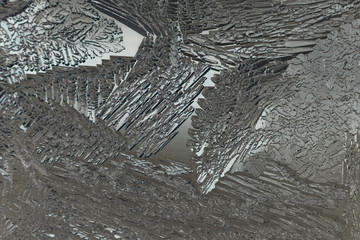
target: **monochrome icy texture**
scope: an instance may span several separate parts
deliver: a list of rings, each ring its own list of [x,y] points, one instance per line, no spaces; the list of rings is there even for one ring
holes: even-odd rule
[[[120,81],[109,98],[97,111],[97,116],[103,120],[108,126],[112,126],[123,134],[128,139],[127,146],[129,150],[134,149],[138,155],[147,157],[159,151],[177,134],[176,130],[193,112],[191,105],[195,99],[203,89],[202,85],[206,79],[205,74],[209,71],[209,67],[200,64],[192,63],[189,58],[179,58],[177,49],[168,48],[169,37],[164,37],[163,39],[153,42],[150,37],[144,44],[143,48],[138,53],[141,57],[138,58],[132,70],[126,78]],[[163,57],[170,55],[168,58]]]
[[[325,1],[321,0],[309,1],[293,1],[289,0],[281,1],[250,1],[246,0],[236,1],[227,0],[197,1],[179,1],[178,7],[181,14],[180,24],[185,40],[181,50],[187,55],[191,55],[196,60],[207,63],[218,69],[225,69],[235,67],[248,59],[261,58],[286,58],[295,54],[311,52],[317,38],[325,38],[327,33],[347,21],[351,20],[359,12],[359,1]]]
[[[221,0],[171,0],[37,1],[3,1],[0,7],[1,24],[0,73],[0,150],[0,239],[308,239],[359,239],[359,113],[360,26],[358,1],[289,0],[257,1]],[[94,67],[76,66],[88,57],[101,57],[105,52],[123,50],[122,33],[115,20],[130,27],[145,37],[135,57],[113,57]],[[187,145],[193,154],[192,158],[179,162],[157,152],[173,139],[186,120],[191,117],[192,124]],[[204,86],[210,72],[217,72],[211,79],[215,86]],[[24,74],[24,69],[33,70],[38,74]],[[27,36],[12,29],[26,29]],[[57,55],[58,49],[73,52]],[[53,64],[50,60],[51,53],[58,60]],[[103,13],[116,20],[102,19]],[[16,44],[20,40],[28,46]],[[199,107],[193,108],[195,100]]]
[[[14,237],[32,239],[44,238],[52,233],[56,238],[94,238],[105,239],[126,238],[155,239],[159,237],[181,239],[249,239],[253,238],[308,239],[335,239],[342,234],[344,223],[338,221],[336,213],[342,209],[341,203],[347,194],[343,187],[300,181],[289,168],[270,161],[264,174],[259,178],[252,175],[236,174],[229,176],[211,192],[205,196],[201,196],[192,180],[192,170],[188,167],[168,159],[160,160],[139,159],[130,153],[118,150],[114,147],[121,144],[121,140],[109,131],[103,134],[98,130],[102,125],[95,125],[75,111],[71,114],[78,119],[60,117],[68,110],[56,103],[48,104],[27,96],[19,89],[8,90],[1,93],[2,119],[2,142],[6,143],[1,147],[1,226],[1,237],[5,239]],[[44,134],[38,141],[32,132],[40,126],[36,124],[29,126],[23,122],[24,117],[40,107],[41,112],[48,113],[51,120],[38,134]],[[106,162],[88,162],[85,155],[93,146],[99,157],[109,152],[111,156]],[[39,147],[45,145],[43,152],[51,155],[53,149],[55,157],[61,154],[61,159],[41,161],[42,152],[38,153]],[[117,144],[110,146],[108,140],[113,141],[119,139]],[[95,145],[91,142],[94,136],[98,141]],[[20,109],[27,104],[27,109]],[[25,126],[26,131],[19,126]]]
[[[196,157],[200,164],[198,171],[200,175],[198,181],[204,184],[203,191],[208,192],[220,178],[228,171],[245,171],[259,176],[266,167],[267,160],[274,159],[280,164],[286,164],[301,178],[323,183],[344,183],[345,153],[344,147],[347,138],[356,134],[359,127],[358,113],[359,84],[357,78],[360,60],[356,51],[359,28],[359,21],[355,21],[350,24],[342,25],[339,30],[327,35],[327,40],[317,40],[313,51],[307,55],[300,55],[289,62],[289,66],[283,74],[276,73],[285,67],[283,63],[278,64],[266,61],[251,63],[253,68],[249,71],[246,67],[241,67],[238,72],[224,73],[214,78],[215,88],[206,89],[203,93],[206,100],[198,101],[202,109],[196,110],[197,116],[193,117],[193,124],[195,129],[190,131],[196,142],[189,141],[192,150],[200,157]]]
[[[121,58],[112,58],[109,60],[103,60],[103,64],[96,67],[85,67],[81,66],[77,68],[61,67],[55,67],[45,73],[39,73],[35,75],[28,75],[27,80],[22,83],[23,88],[24,86],[28,94],[33,95],[46,102],[54,101],[62,105],[68,105],[88,117],[91,121],[96,122],[96,109],[106,102],[114,89],[115,85],[119,84],[125,77],[133,67],[135,60],[131,58]]]
[[[113,21],[105,18],[101,18],[97,11],[85,1],[79,1],[35,0],[22,13],[12,16],[1,22],[0,29],[1,33],[0,38],[0,47],[8,56],[3,67],[4,74],[2,74],[3,81],[6,80],[11,84],[25,77],[23,71],[44,71],[48,69],[52,66],[57,66],[61,64],[75,66],[80,63],[84,62],[87,58],[94,58],[108,52],[118,52],[123,50],[122,41],[122,31]]]
[[[266,60],[261,60],[250,64],[250,66],[244,66],[239,70],[225,71],[211,79],[215,83],[215,87],[206,87],[202,94],[205,98],[198,101],[201,108],[195,110],[196,116],[192,116],[192,124],[194,128],[188,131],[194,140],[189,140],[188,145],[195,154],[194,159],[199,165],[198,169],[199,175],[198,182],[203,184],[203,192],[207,193],[214,187],[216,182],[228,171],[235,165],[243,165],[246,161],[253,162],[257,162],[257,159],[252,159],[252,155],[264,151],[263,147],[270,140],[265,131],[256,126],[256,120],[270,105],[276,98],[280,97],[282,92],[286,92],[285,87],[289,84],[285,81],[280,81],[281,73],[286,69],[287,65],[281,62],[270,62]]]

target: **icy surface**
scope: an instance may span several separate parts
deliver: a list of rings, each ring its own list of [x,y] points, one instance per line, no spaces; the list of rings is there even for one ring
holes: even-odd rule
[[[231,0],[199,0],[167,1],[149,0],[33,1],[0,1],[0,199],[0,239],[293,239],[360,239],[359,230],[359,113],[360,37],[359,2],[348,0],[265,1]],[[78,66],[92,56],[99,60],[93,66]],[[35,70],[37,75],[24,75],[24,70]],[[189,152],[182,153],[186,138]]]
[[[108,18],[101,17],[97,11],[85,1],[57,1],[35,0],[20,14],[9,17],[0,23],[0,47],[4,53],[8,55],[6,63],[3,67],[5,71],[2,75],[3,80],[13,83],[15,79],[11,76],[16,76],[16,82],[25,77],[24,74],[18,74],[19,70],[36,72],[43,71],[60,64],[65,65],[75,66],[91,58],[99,57],[103,54],[111,52],[117,53],[123,50],[122,41],[122,31],[114,22]]]

